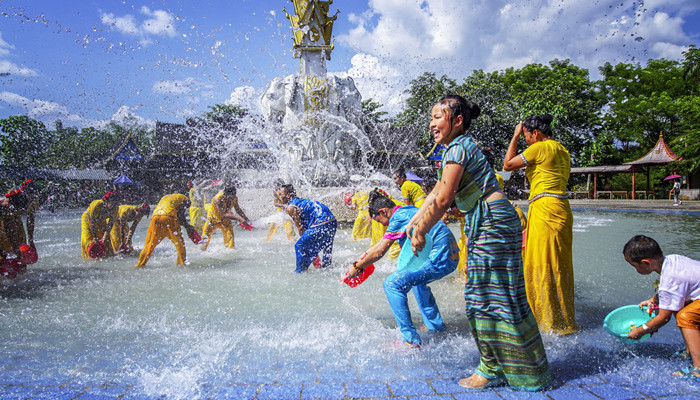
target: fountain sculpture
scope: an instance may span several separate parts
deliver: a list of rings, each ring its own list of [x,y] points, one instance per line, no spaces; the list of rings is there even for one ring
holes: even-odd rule
[[[342,78],[327,75],[326,62],[330,57],[333,46],[332,30],[336,15],[330,16],[327,12],[332,1],[304,0],[293,0],[295,15],[286,14],[293,29],[294,57],[300,59],[300,74],[274,78],[269,84],[261,98],[261,108],[264,118],[276,133],[267,144],[277,150],[281,173],[285,178],[295,180],[297,174],[306,177],[311,184],[325,186],[346,184],[346,179],[355,168],[366,163],[356,160],[356,154],[362,154],[372,146],[361,128],[361,96],[351,77]],[[293,171],[290,165],[297,165],[299,170]]]

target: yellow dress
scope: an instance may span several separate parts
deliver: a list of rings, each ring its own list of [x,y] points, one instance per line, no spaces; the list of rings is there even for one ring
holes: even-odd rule
[[[81,220],[81,254],[84,259],[90,259],[88,249],[93,240],[100,240],[103,236],[110,224],[109,220],[116,221],[118,217],[118,209],[116,206],[110,213],[101,199],[94,200],[83,214]],[[114,254],[110,241],[110,236],[108,235],[104,244],[106,247],[105,257],[113,256]],[[91,228],[91,223],[95,230],[94,237]]]
[[[419,209],[426,197],[426,193],[423,190],[420,185],[412,181],[407,180],[402,184],[401,188],[401,192],[404,200],[406,199],[410,199],[414,206],[418,207]]]
[[[280,213],[284,213],[285,217],[284,227],[288,240],[291,241],[295,238],[295,233],[292,220],[286,217],[287,215],[285,211],[280,207],[276,207],[276,212]],[[271,241],[278,228],[278,224],[272,222],[269,226],[266,239],[267,243]],[[279,197],[275,192],[274,197],[278,202],[280,201]]]
[[[184,265],[186,258],[186,251],[180,225],[178,218],[178,211],[188,199],[185,195],[179,194],[170,194],[162,197],[155,209],[149,225],[144,247],[139,256],[139,260],[136,266],[137,268],[145,265],[150,257],[156,246],[167,236],[175,246],[177,254],[177,265]]]
[[[353,240],[359,240],[371,237],[372,225],[372,220],[369,214],[369,194],[364,191],[359,191],[352,196],[352,202],[358,211],[358,213],[353,225],[352,234]]]
[[[532,309],[541,331],[563,334],[576,333],[579,328],[575,321],[574,300],[574,276],[572,254],[572,232],[573,218],[566,192],[570,169],[570,157],[568,151],[559,143],[552,139],[535,143],[527,148],[522,154],[527,161],[526,175],[530,184],[530,202],[527,221],[527,237],[523,257],[524,274],[528,301]]]
[[[223,190],[213,197],[207,214],[206,222],[203,228],[202,238],[207,237],[204,247],[204,251],[207,249],[213,234],[216,229],[221,229],[223,236],[225,247],[230,248],[234,248],[234,240],[233,225],[231,220],[223,217],[223,213],[227,212],[237,204],[237,198],[235,198],[228,204],[224,205],[225,210],[221,211],[214,203],[224,196]]]
[[[137,206],[125,205],[120,205],[118,208],[118,219],[113,223],[110,235],[113,252],[118,253],[120,248],[124,245],[123,240],[125,240],[130,230],[129,223],[134,222],[138,223],[136,211]],[[127,245],[129,249],[133,248],[130,237],[128,244]],[[124,224],[124,232],[121,227],[122,223]],[[138,219],[140,222],[140,216]]]
[[[371,224],[372,230],[371,240],[370,247],[373,246],[383,237],[387,227],[380,223],[376,221],[372,220]],[[398,258],[401,248],[396,240],[390,248],[388,252],[388,258],[393,260]],[[396,199],[389,195],[389,198],[398,206],[405,206],[405,203]]]
[[[207,212],[204,207],[207,202],[206,197],[201,191],[194,188],[192,188],[189,193],[189,197],[191,204],[189,210],[189,214],[190,222],[197,232],[202,232],[203,227],[206,221]]]

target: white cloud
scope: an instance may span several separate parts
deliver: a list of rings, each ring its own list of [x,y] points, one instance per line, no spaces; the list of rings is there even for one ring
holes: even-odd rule
[[[0,76],[5,75],[15,75],[27,77],[34,76],[38,76],[37,72],[31,69],[18,66],[14,63],[6,59],[0,59]],[[7,42],[2,38],[2,34],[0,31],[0,57],[5,58],[10,56],[15,47]]]
[[[260,97],[262,93],[261,91],[250,86],[242,86],[234,89],[225,104],[230,105],[234,105],[242,107],[255,112],[258,112],[260,107]]]
[[[176,33],[175,19],[174,15],[162,10],[152,10],[145,6],[142,6],[139,12],[147,18],[140,22],[138,21],[136,16],[129,14],[122,16],[116,16],[112,13],[101,13],[100,18],[102,23],[126,35],[138,37],[141,43],[145,45],[151,42],[151,37],[156,36],[163,36],[174,37]]]
[[[683,30],[688,14],[700,9],[698,0],[649,0],[642,2],[571,0],[534,0],[526,2],[499,0],[428,0],[413,2],[398,0],[374,0],[369,2],[369,9],[361,14],[352,14],[347,17],[355,27],[335,39],[343,45],[353,48],[359,54],[352,58],[353,65],[347,73],[354,77],[364,98],[370,97],[386,106],[393,105],[408,81],[424,72],[433,72],[440,76],[444,74],[459,81],[476,69],[491,71],[512,67],[519,68],[533,62],[545,64],[555,58],[571,60],[575,65],[589,69],[595,80],[598,67],[607,62],[643,62],[650,58],[677,58],[694,40]],[[399,85],[383,89],[375,87],[384,82]],[[387,106],[387,111],[394,112],[396,108]]]
[[[74,122],[83,120],[80,116],[70,113],[66,106],[59,103],[36,99],[30,99],[20,95],[6,91],[0,92],[0,102],[4,102],[10,106],[17,108],[24,109],[26,115],[34,119],[46,121],[51,120],[60,119],[64,121]]]
[[[155,83],[152,88],[153,92],[164,94],[185,94],[190,93],[195,90],[201,86],[194,78],[189,77],[183,80],[172,80],[170,81],[162,80]]]

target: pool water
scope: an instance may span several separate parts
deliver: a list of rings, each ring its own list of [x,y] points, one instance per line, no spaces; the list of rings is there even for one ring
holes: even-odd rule
[[[175,248],[167,239],[159,245],[145,268],[135,270],[136,256],[123,256],[103,261],[83,261],[79,254],[80,213],[38,214],[36,231],[39,262],[15,280],[0,280],[0,360],[0,384],[16,381],[48,385],[105,385],[116,383],[133,387],[134,392],[170,398],[204,398],[209,388],[232,384],[332,382],[409,379],[433,375],[445,378],[458,378],[471,373],[479,358],[464,316],[463,285],[456,273],[431,285],[448,328],[447,332],[421,334],[425,343],[419,352],[396,343],[401,337],[380,284],[395,268],[395,261],[381,260],[374,275],[354,290],[339,282],[348,263],[367,248],[370,240],[352,241],[350,229],[339,229],[335,241],[333,267],[322,270],[312,268],[305,274],[294,274],[294,249],[281,228],[270,243],[265,241],[266,229],[236,230],[236,249],[225,249],[219,232],[206,252],[187,242],[189,266],[175,267]],[[636,233],[655,237],[666,254],[678,253],[700,260],[699,215],[587,211],[574,211],[574,257],[576,280],[576,311],[582,332],[564,337],[543,335],[554,377],[562,381],[609,373],[629,372],[630,379],[646,379],[643,373],[651,362],[657,375],[670,374],[680,366],[668,356],[682,347],[682,340],[673,321],[650,339],[637,345],[624,345],[606,333],[601,323],[610,310],[651,297],[656,276],[640,276],[621,256],[622,245]],[[134,246],[142,248],[148,222],[143,220],[135,233]],[[421,325],[414,299],[409,295],[416,325]]]

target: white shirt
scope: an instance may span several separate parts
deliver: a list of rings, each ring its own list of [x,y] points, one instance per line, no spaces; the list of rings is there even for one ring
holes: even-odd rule
[[[700,299],[700,262],[681,255],[670,255],[665,257],[662,267],[658,290],[659,296],[659,308],[672,311],[678,311],[682,309],[687,301],[691,301]]]

